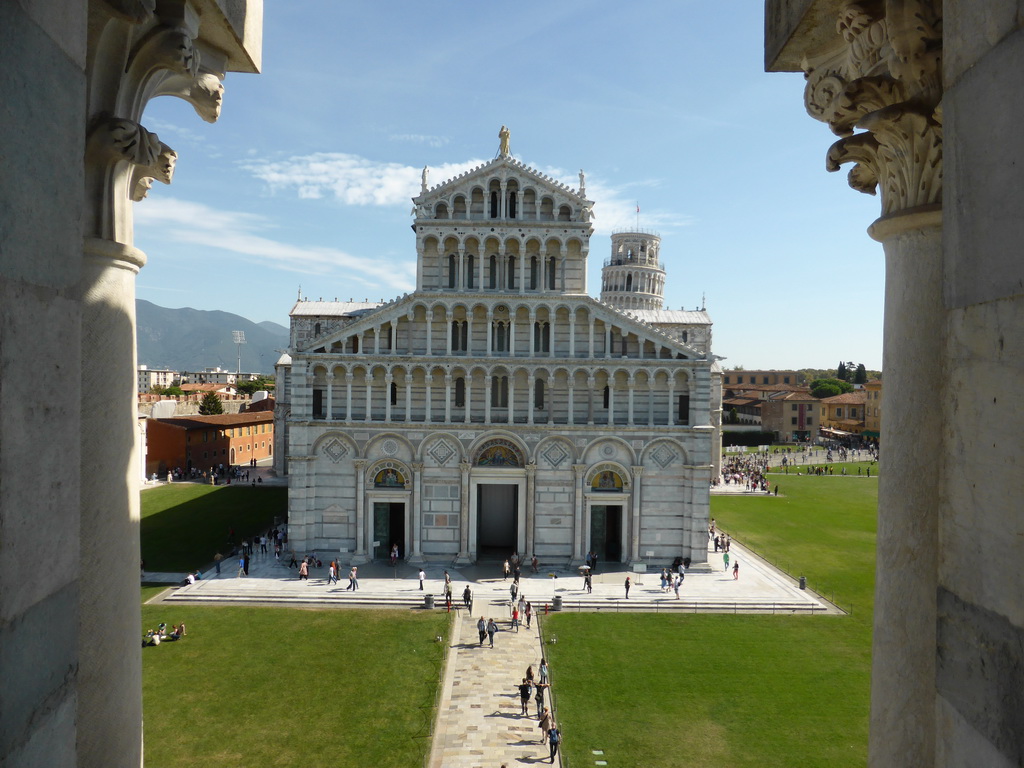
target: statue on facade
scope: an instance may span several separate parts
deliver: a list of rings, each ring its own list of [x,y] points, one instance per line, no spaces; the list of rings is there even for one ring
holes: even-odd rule
[[[586,193],[585,188],[585,176],[584,171],[580,168],[579,175],[579,196],[585,196]]]
[[[428,189],[428,170],[427,166],[424,166],[421,175],[421,194],[426,193]]]
[[[499,156],[511,156],[510,147],[510,132],[505,125],[502,125],[498,135],[500,140],[499,151]]]

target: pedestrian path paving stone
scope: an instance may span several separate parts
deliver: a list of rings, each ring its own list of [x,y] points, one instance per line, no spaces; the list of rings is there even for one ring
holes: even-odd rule
[[[486,639],[480,646],[476,624],[480,616],[462,612],[455,622],[429,765],[433,768],[492,768],[507,762],[509,766],[549,760],[549,748],[542,744],[535,703],[531,697],[528,716],[522,716],[518,687],[530,664],[537,675],[541,656],[541,648],[536,623],[529,629],[512,630],[506,615],[484,614],[484,620],[494,617],[500,628],[491,649]],[[555,765],[561,765],[560,758],[556,757]]]

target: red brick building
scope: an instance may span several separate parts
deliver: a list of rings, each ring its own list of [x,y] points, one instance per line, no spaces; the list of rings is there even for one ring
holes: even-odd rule
[[[254,459],[258,460],[273,457],[273,411],[262,411],[208,416],[194,416],[147,420],[147,442],[146,473],[160,475],[179,467],[186,472],[192,467],[202,470],[221,465],[247,465]]]

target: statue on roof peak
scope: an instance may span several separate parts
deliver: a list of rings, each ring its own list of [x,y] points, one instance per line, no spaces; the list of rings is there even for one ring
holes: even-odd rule
[[[510,132],[505,125],[502,125],[498,135],[500,140],[499,149],[499,156],[507,157],[511,157],[510,144]]]
[[[427,166],[424,166],[421,175],[421,194],[427,192],[428,188],[428,170]]]

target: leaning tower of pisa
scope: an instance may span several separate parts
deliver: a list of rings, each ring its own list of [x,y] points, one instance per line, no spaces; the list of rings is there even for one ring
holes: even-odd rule
[[[630,230],[613,233],[611,237],[612,245],[611,256],[603,264],[602,275],[601,300],[620,309],[662,310],[665,279],[665,272],[659,258],[661,238],[658,234],[639,230]]]

